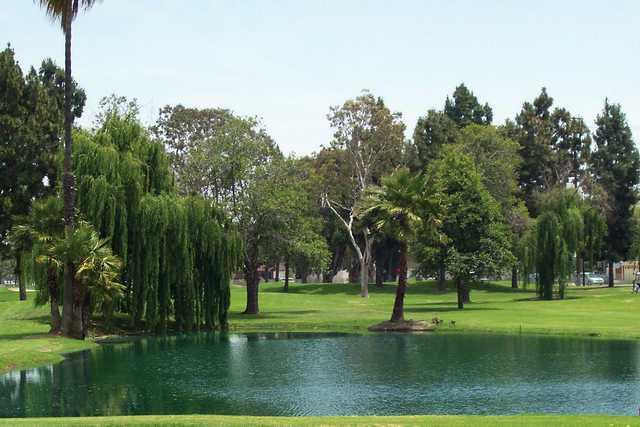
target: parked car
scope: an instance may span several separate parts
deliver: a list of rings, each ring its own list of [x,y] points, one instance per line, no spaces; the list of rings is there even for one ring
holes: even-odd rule
[[[603,277],[595,273],[590,272],[586,272],[584,273],[585,277],[585,284],[590,286],[597,285],[604,285],[605,282]]]

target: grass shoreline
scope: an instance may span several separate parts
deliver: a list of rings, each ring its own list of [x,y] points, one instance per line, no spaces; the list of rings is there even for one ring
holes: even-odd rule
[[[130,427],[163,425],[164,426],[330,426],[435,426],[450,427],[469,426],[480,427],[495,426],[572,427],[613,426],[640,426],[640,417],[589,415],[566,416],[556,415],[517,415],[495,416],[430,415],[414,416],[348,416],[326,417],[272,417],[201,415],[187,415],[181,416],[168,415],[164,416],[137,416],[103,417],[4,419],[0,419],[0,426],[17,426],[21,427],[44,426],[93,426],[100,427],[125,426]]]

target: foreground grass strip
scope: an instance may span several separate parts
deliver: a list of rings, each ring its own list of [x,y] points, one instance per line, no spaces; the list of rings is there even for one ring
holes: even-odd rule
[[[640,417],[590,416],[544,416],[532,415],[510,416],[409,416],[387,417],[261,417],[187,415],[189,416],[155,416],[109,417],[57,418],[0,419],[0,426],[14,426],[18,427],[43,426],[114,426],[230,426],[440,426],[447,427],[470,426],[529,426],[540,427],[555,426],[579,427],[602,426],[640,426]]]

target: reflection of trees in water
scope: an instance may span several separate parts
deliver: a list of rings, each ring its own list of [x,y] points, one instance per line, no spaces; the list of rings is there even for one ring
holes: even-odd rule
[[[423,412],[429,398],[441,399],[446,408],[446,393],[469,398],[469,390],[485,387],[484,391],[525,383],[538,384],[543,387],[575,384],[577,388],[584,382],[610,384],[629,383],[640,378],[640,346],[634,342],[481,335],[441,335],[421,336],[396,334],[357,336],[342,340],[327,340],[312,334],[198,334],[137,340],[124,344],[103,345],[100,350],[71,354],[69,359],[52,366],[0,375],[0,416],[70,416],[187,413],[270,414],[313,413],[378,413],[382,407],[397,404],[403,399],[411,402],[407,413]],[[632,390],[630,399],[638,398],[638,390]],[[390,403],[396,393],[398,402]]]

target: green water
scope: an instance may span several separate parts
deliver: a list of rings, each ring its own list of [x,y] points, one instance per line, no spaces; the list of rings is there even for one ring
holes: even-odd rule
[[[564,338],[476,335],[381,335],[289,334],[265,334],[197,335],[166,338],[149,338],[128,343],[103,345],[97,350],[73,354],[61,364],[0,375],[0,417],[156,414],[329,415],[469,414],[576,413],[636,414],[640,404],[640,344],[635,342],[568,339]]]

